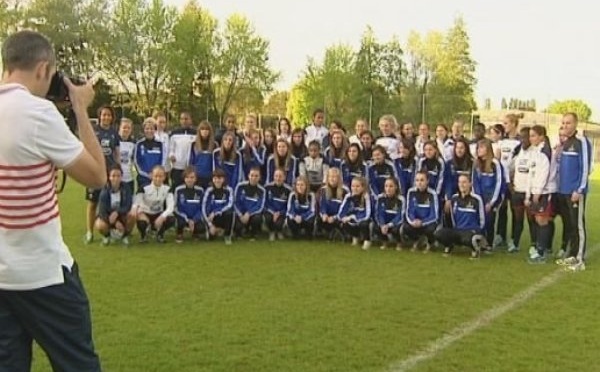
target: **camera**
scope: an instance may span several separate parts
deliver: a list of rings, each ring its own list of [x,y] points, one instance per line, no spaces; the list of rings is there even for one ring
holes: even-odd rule
[[[64,81],[65,75],[61,72],[57,71],[52,77],[50,87],[46,96],[46,98],[55,103],[61,103],[69,101],[69,91],[67,86]],[[81,85],[85,83],[82,79],[76,78],[70,78],[72,83],[76,85]]]
[[[47,99],[55,103],[60,109],[61,105],[64,109],[64,104],[69,103],[69,91],[67,86],[64,81],[65,75],[61,72],[57,71],[52,77],[50,87],[46,96]],[[76,133],[77,127],[76,119],[74,113],[70,107],[68,104],[68,107],[66,121],[67,125],[71,131],[71,132]],[[84,79],[74,78],[70,78],[71,82],[76,85],[81,85],[85,83]]]

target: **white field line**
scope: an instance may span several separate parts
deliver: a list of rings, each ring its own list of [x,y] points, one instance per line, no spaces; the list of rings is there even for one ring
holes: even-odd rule
[[[403,372],[408,371],[415,367],[422,362],[433,358],[439,353],[453,344],[458,341],[482,328],[487,326],[495,320],[506,313],[520,306],[531,299],[542,290],[558,281],[565,273],[562,267],[552,272],[524,290],[518,293],[506,301],[486,311],[469,321],[458,326],[443,336],[431,342],[423,348],[403,360],[392,363],[387,370],[389,372]],[[592,250],[588,250],[587,258],[591,253],[600,249],[600,245],[596,245]],[[548,264],[553,264],[550,260]]]

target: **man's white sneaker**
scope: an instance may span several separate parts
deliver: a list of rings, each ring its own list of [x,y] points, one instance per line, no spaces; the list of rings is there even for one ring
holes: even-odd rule
[[[270,232],[272,233],[269,233],[269,240],[270,242],[274,242],[276,239],[276,234],[274,232]]]
[[[369,240],[365,240],[363,243],[362,249],[365,250],[369,250],[371,246],[371,242]]]
[[[359,239],[357,238],[352,238],[352,242],[351,245],[354,246],[358,246],[359,242]]]
[[[556,260],[556,264],[560,266],[571,266],[579,263],[579,262],[576,257],[569,257],[565,258]]]
[[[584,262],[580,262],[573,265],[567,266],[564,267],[565,271],[574,272],[586,271],[585,270],[585,264]]]

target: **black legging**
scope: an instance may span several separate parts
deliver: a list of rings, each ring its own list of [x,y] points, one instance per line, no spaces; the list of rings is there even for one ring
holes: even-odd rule
[[[473,231],[463,230],[459,230],[451,228],[441,228],[443,229],[436,230],[434,234],[435,239],[443,246],[449,248],[451,251],[455,245],[462,245],[471,248],[474,252],[476,249],[475,244],[472,238],[477,234]]]
[[[265,212],[264,217],[268,231],[271,232],[278,232],[276,233],[282,232],[284,227],[286,218],[284,213],[280,214],[278,219],[274,221],[274,216],[273,214],[269,212]]]
[[[244,230],[247,230],[251,238],[253,238],[260,233],[262,226],[262,214],[255,214],[250,217],[248,223],[244,225],[241,221],[239,216],[237,216],[235,228],[237,234],[241,236]]]
[[[437,227],[436,224],[432,224],[422,227],[416,228],[407,223],[404,223],[401,229],[401,233],[404,239],[414,241],[418,240],[421,236],[425,236],[431,245],[434,241],[434,233]]]
[[[355,223],[342,223],[341,226],[344,233],[354,238],[357,238],[361,240],[370,240],[370,225],[368,221],[364,221],[357,224]]]
[[[307,220],[302,220],[299,224],[292,218],[288,218],[287,221],[288,226],[293,237],[296,238],[300,237],[303,230],[308,238],[312,238],[314,234],[314,228],[315,218],[313,217]]]

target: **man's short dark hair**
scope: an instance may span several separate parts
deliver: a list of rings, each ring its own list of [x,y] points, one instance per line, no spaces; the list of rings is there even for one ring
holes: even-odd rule
[[[320,108],[318,108],[313,111],[313,118],[318,114],[324,114],[324,109]]]
[[[570,116],[572,117],[575,123],[578,123],[579,119],[577,113],[573,112],[569,112],[565,113],[563,117]]]
[[[54,65],[56,61],[52,45],[46,37],[39,33],[28,30],[24,30],[13,34],[6,38],[2,47],[2,62],[4,70],[10,73],[16,70],[22,70],[29,71],[33,70],[38,63],[43,62],[49,62],[50,66]]]

